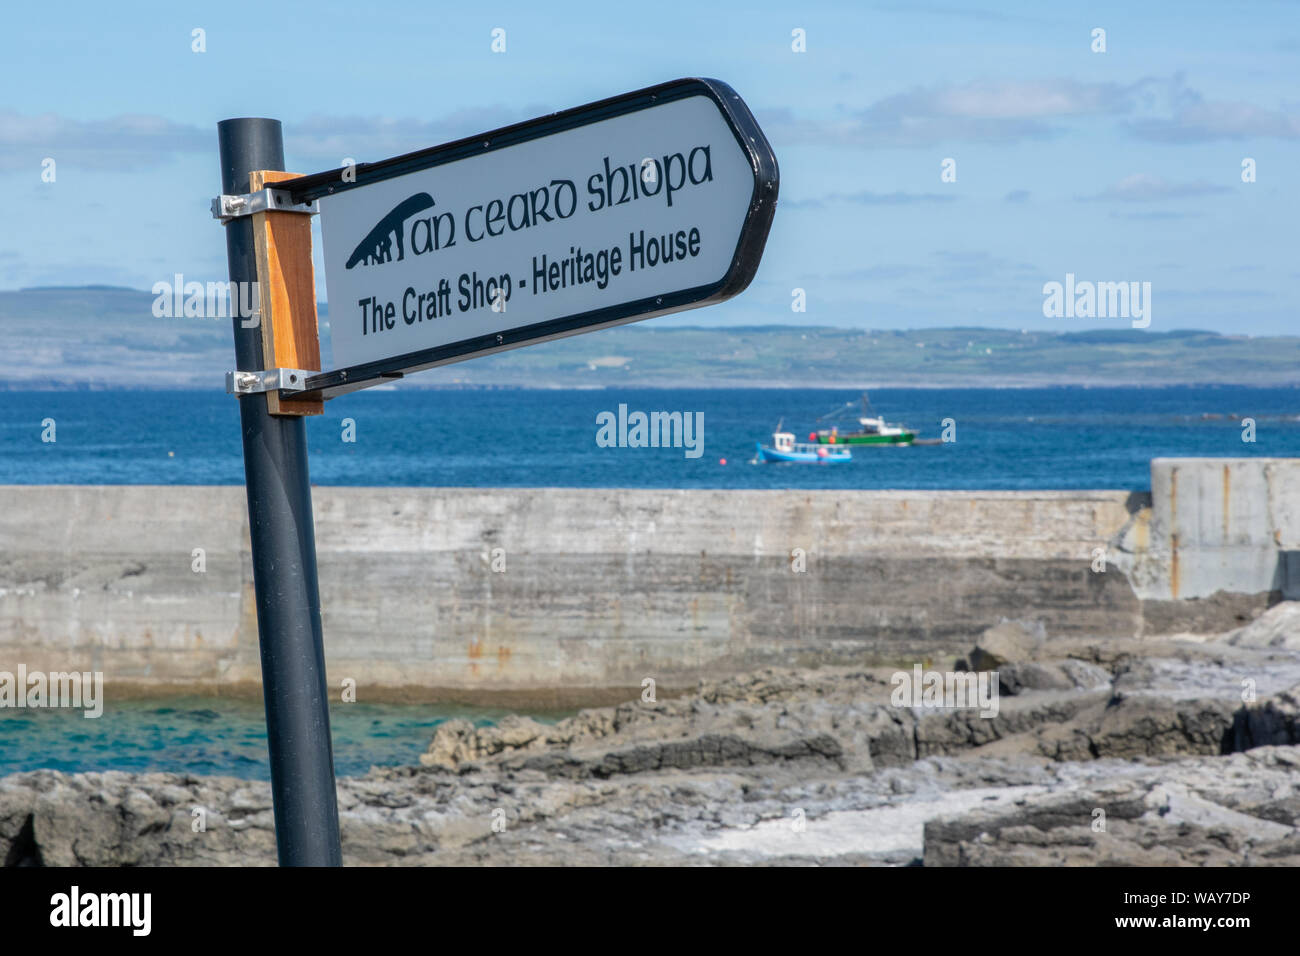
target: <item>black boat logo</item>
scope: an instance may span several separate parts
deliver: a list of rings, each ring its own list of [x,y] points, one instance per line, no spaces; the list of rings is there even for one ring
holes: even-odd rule
[[[419,192],[401,202],[382,218],[357,246],[344,267],[349,270],[359,264],[369,265],[392,261],[392,247],[395,241],[397,248],[397,262],[404,259],[403,229],[406,219],[418,212],[435,205],[433,198],[426,192]]]

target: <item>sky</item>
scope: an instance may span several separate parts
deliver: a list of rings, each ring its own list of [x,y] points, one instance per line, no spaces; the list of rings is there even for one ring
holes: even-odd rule
[[[308,4],[127,2],[9,4],[0,38],[0,291],[34,286],[105,284],[145,289],[178,273],[198,282],[226,279],[224,235],[208,209],[220,186],[215,123],[230,116],[261,115],[283,120],[289,170],[304,173],[391,156],[682,76],[711,76],[728,82],[747,101],[775,150],[781,169],[780,200],[758,277],[744,294],[722,305],[653,320],[657,324],[796,324],[914,328],[974,325],[1059,331],[1128,327],[1128,319],[1044,316],[1044,283],[1064,280],[1150,283],[1150,332],[1189,328],[1253,335],[1295,332],[1300,278],[1300,82],[1300,3],[1260,0],[1237,2],[743,3],[446,4],[392,0],[371,4],[327,1]],[[492,52],[492,30],[504,29],[505,52]],[[795,289],[803,289],[807,311],[794,313]],[[1254,182],[1242,181],[1245,161],[1253,160]]]

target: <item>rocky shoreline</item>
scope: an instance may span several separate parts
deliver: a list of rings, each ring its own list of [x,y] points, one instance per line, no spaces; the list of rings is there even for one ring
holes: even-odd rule
[[[419,767],[382,768],[338,782],[344,860],[356,865],[1300,865],[1300,608],[1282,603],[1241,629],[1212,639],[1063,641],[1008,622],[980,636],[967,659],[928,666],[998,670],[1000,692],[994,717],[970,708],[899,707],[891,699],[894,670],[870,668],[774,669],[700,684],[691,695],[588,710],[552,726],[516,717],[488,729],[453,720],[440,725]],[[7,865],[272,865],[275,853],[269,785],[240,779],[185,775],[37,771],[0,778],[0,856]]]

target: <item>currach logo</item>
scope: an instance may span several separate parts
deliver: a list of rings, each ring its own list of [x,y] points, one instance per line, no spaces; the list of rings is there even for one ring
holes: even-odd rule
[[[357,246],[344,267],[349,270],[360,264],[369,265],[392,261],[392,248],[395,242],[397,249],[397,261],[403,260],[405,252],[403,238],[405,220],[415,213],[435,206],[434,199],[426,192],[419,192],[401,202],[382,218]]]

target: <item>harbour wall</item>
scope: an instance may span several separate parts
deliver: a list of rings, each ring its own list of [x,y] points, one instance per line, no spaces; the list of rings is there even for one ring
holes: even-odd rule
[[[1278,599],[1300,596],[1300,459],[1158,459],[1152,462],[1152,491],[988,492],[721,490],[314,488],[313,494],[328,675],[336,689],[348,678],[374,696],[561,704],[639,688],[647,676],[666,689],[765,665],[941,663],[966,652],[982,630],[1006,618],[1040,622],[1049,637],[1100,637],[1213,632],[1236,626]],[[0,486],[0,670],[102,670],[107,685],[140,692],[256,693],[260,673],[245,494],[241,487]]]

